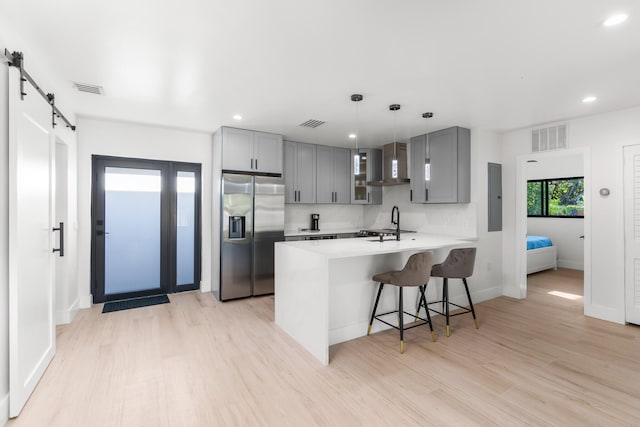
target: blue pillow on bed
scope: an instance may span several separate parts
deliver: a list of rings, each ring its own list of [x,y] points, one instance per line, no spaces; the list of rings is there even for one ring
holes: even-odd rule
[[[535,249],[552,246],[552,241],[548,237],[528,235],[527,238],[527,250]]]

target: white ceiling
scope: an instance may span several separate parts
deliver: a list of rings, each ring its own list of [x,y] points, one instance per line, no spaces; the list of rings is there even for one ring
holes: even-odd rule
[[[393,140],[394,118],[387,105],[397,102],[403,106],[397,114],[397,134],[399,139],[453,125],[500,131],[640,105],[640,3],[633,0],[446,0],[326,0],[320,1],[292,0],[107,0],[1,0],[0,17],[31,48],[32,57],[25,51],[26,69],[32,64],[46,63],[66,89],[56,93],[58,101],[78,114],[211,131],[223,124],[279,133],[295,140],[341,146],[354,144],[346,136],[356,128],[355,109],[349,98],[352,93],[363,93],[359,116],[360,146],[376,146]],[[74,92],[71,88],[72,81],[102,85],[105,97]],[[614,28],[602,28],[603,19],[620,10],[631,15],[626,23]],[[310,118],[327,122],[314,130],[297,126]],[[594,104],[582,104],[582,98],[591,93],[599,98]],[[420,114],[432,110],[436,116],[427,122]],[[240,123],[232,119],[234,113],[244,116]],[[14,44],[8,50],[25,50]]]

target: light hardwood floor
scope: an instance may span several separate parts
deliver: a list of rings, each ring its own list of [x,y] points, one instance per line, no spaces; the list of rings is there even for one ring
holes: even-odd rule
[[[432,343],[427,328],[414,328],[405,334],[405,354],[399,354],[397,331],[387,331],[331,347],[331,366],[323,367],[273,324],[273,297],[265,297],[218,304],[210,294],[192,293],[170,295],[171,304],[105,314],[99,305],[81,312],[72,324],[58,328],[58,353],[21,415],[8,426],[197,426],[242,425],[306,426],[321,425],[498,425],[619,426],[640,424],[640,327],[619,325],[582,316],[582,299],[572,300],[548,294],[555,291],[582,295],[582,272],[560,270],[529,275],[529,298],[521,301],[503,297],[476,305],[481,329],[475,331],[470,315],[452,318],[452,337],[446,338],[442,318],[434,318],[438,341]]]

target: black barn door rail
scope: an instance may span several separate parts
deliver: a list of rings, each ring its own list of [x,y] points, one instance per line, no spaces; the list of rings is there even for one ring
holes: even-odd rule
[[[15,52],[11,53],[5,48],[4,55],[8,61],[9,65],[18,68],[20,71],[21,79],[20,83],[21,99],[23,99],[27,94],[24,88],[24,83],[28,81],[52,108],[52,125],[56,127],[56,118],[59,118],[64,121],[67,127],[74,131],[76,130],[76,126],[71,124],[69,121],[55,105],[55,95],[51,93],[45,93],[28,73],[24,68],[24,58],[22,52]]]

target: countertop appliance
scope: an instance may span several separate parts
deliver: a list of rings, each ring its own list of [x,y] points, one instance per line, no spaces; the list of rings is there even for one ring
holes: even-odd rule
[[[216,297],[222,301],[251,296],[271,294],[274,292],[274,242],[284,241],[284,183],[281,177],[223,173],[222,178],[222,191],[220,284]]]
[[[311,223],[310,227],[311,231],[319,231],[319,214],[315,213],[314,213],[310,215],[311,219]]]

